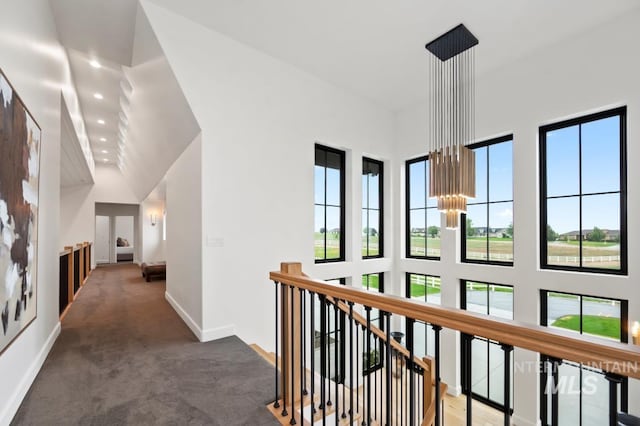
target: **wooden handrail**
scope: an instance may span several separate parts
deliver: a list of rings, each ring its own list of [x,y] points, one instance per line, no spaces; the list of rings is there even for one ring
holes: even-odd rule
[[[270,279],[285,284],[335,298],[356,303],[462,332],[468,334],[482,337],[556,358],[577,362],[612,373],[640,379],[640,347],[616,342],[608,342],[603,339],[525,323],[494,318],[463,310],[428,304],[392,295],[378,294],[361,289],[329,283],[299,275],[295,275],[279,272],[270,272]]]

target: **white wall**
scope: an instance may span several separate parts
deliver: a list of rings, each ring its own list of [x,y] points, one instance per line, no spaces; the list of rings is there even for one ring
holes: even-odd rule
[[[129,204],[138,204],[141,200],[135,195],[130,186],[120,171],[117,167],[98,165],[95,170],[95,184],[93,188],[93,202]]]
[[[115,227],[116,239],[121,238],[128,241],[130,245],[135,246],[136,243],[134,235],[134,216],[115,216]]]
[[[166,243],[163,239],[163,212],[165,208],[165,202],[162,200],[156,200],[148,198],[140,204],[140,217],[139,222],[141,226],[142,237],[141,246],[142,251],[141,256],[141,262],[155,262],[165,260],[165,247]],[[156,218],[156,226],[152,225],[151,218],[152,213]]]
[[[199,135],[187,148],[170,168],[166,175],[166,196],[167,230],[166,259],[167,264],[166,287],[166,298],[197,337],[203,341],[203,324],[202,320],[203,300],[202,277],[202,247],[203,243],[202,232],[202,142]]]
[[[360,273],[386,271],[391,269],[391,259],[362,261],[360,254],[361,223],[360,202],[361,156],[365,154],[385,160],[391,160],[393,142],[393,114],[341,90],[299,70],[185,19],[144,0],[142,5],[170,64],[202,129],[203,257],[203,325],[206,338],[217,338],[235,332],[243,339],[271,349],[273,345],[273,287],[268,280],[268,271],[278,269],[281,261],[302,261],[306,272],[313,276],[326,278],[358,276],[354,283],[360,283]],[[347,230],[347,262],[337,265],[314,265],[313,173],[315,141],[347,150]],[[395,202],[394,195],[388,191],[387,204]],[[170,233],[168,251],[175,244]],[[390,253],[393,249],[391,241],[385,249]],[[168,210],[171,214],[171,199],[167,197]],[[176,219],[169,217],[170,230]],[[390,166],[387,170],[389,178],[394,173]]]
[[[96,215],[95,219],[95,238],[93,251],[96,263],[110,263],[111,241],[111,228],[110,223],[111,221],[109,216]]]
[[[640,226],[640,192],[633,190],[633,182],[640,180],[640,169],[632,166],[634,159],[640,158],[640,150],[636,142],[640,123],[640,57],[628,53],[636,50],[636,40],[640,39],[640,14],[636,12],[567,41],[562,41],[504,68],[479,77],[477,83],[477,136],[479,140],[510,133],[514,134],[514,250],[514,267],[485,266],[459,263],[459,236],[457,232],[443,231],[441,262],[402,259],[395,279],[403,280],[405,271],[438,275],[442,277],[443,302],[450,306],[459,306],[459,279],[468,278],[491,282],[514,285],[514,314],[516,320],[531,323],[539,323],[539,303],[539,289],[554,290],[618,298],[629,300],[629,315],[631,319],[640,319],[640,243],[636,237]],[[620,105],[628,105],[628,180],[631,184],[628,198],[629,276],[618,276],[539,270],[538,225],[539,221],[538,184],[538,129],[541,125]],[[401,112],[398,116],[398,159],[405,160],[426,153],[426,108],[421,106]],[[537,414],[537,374],[516,373],[515,414],[520,421],[536,422]],[[456,372],[459,363],[452,357],[444,360],[444,379],[451,383],[457,383],[459,378]],[[450,333],[445,339],[443,351],[458,354],[458,340]],[[404,218],[395,225],[396,242],[400,247],[404,246]],[[537,355],[524,351],[516,351],[516,361],[533,361]],[[404,195],[403,180],[399,179],[393,191]],[[630,401],[638,400],[637,380],[633,385]],[[630,403],[630,409],[638,414],[639,406]]]
[[[82,242],[94,240],[94,223],[91,219],[95,216],[95,204],[91,195],[93,185],[81,185],[70,187],[63,187],[60,191],[60,240],[59,245],[61,249],[65,246],[75,245]]]
[[[58,278],[60,239],[59,223],[60,215],[60,153],[61,91],[72,116],[82,120],[65,52],[58,43],[56,31],[48,0],[34,0],[26,2],[12,2],[9,13],[0,13],[0,66],[41,127],[42,133],[38,251],[38,291],[37,318],[0,357],[0,375],[2,382],[0,389],[0,426],[9,423],[32,382],[59,332],[58,307]]]

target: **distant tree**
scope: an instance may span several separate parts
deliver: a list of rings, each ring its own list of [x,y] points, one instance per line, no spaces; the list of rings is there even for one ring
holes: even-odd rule
[[[505,234],[506,238],[513,238],[513,223],[510,223],[506,230],[505,229]]]
[[[600,228],[596,227],[594,227],[592,231],[588,236],[588,240],[590,241],[599,242],[603,242],[606,237],[605,233]]]
[[[322,227],[321,227],[319,232],[322,234],[326,233],[326,228]]]
[[[432,238],[438,237],[437,236],[439,232],[439,227],[438,227],[434,225],[428,227],[428,235]]]
[[[468,237],[472,237],[475,235],[475,231],[473,227],[472,221],[473,220],[468,217],[466,219],[466,236]]]
[[[556,233],[550,225],[547,225],[547,241],[555,241],[557,240],[559,236],[557,232]]]
[[[376,236],[378,233],[376,229],[374,228],[367,227],[363,228],[363,234],[372,236]]]

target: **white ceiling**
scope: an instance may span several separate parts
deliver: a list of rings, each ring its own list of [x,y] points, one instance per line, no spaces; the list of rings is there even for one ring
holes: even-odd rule
[[[599,0],[486,0],[480,1],[458,0],[326,0],[314,2],[295,0],[149,0],[199,23],[306,71],[345,90],[370,99],[387,109],[397,110],[425,100],[427,88],[427,55],[424,44],[462,22],[480,39],[476,54],[478,73],[486,72],[563,39],[586,31],[600,23],[640,7],[638,0],[603,1]],[[50,0],[61,41],[67,49],[87,129],[97,162],[114,165],[116,161],[121,84],[126,75],[133,85],[127,142],[124,149],[124,174],[141,200],[156,186],[168,168],[200,130],[145,16],[136,0]],[[103,66],[99,69],[91,68],[89,61],[97,58]],[[96,91],[105,97],[101,101],[94,98]],[[99,119],[106,120],[104,125],[98,124]]]
[[[640,5],[637,0],[484,0],[480,1],[460,0],[333,0],[311,1],[288,0],[150,0],[179,14],[309,72],[340,87],[370,99],[390,109],[398,109],[424,100],[427,89],[427,54],[424,48],[425,43],[462,22],[481,40],[475,55],[479,73],[505,64],[517,57],[594,26]]]

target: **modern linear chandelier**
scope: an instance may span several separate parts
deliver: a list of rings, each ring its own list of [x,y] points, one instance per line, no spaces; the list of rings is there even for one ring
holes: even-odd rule
[[[456,27],[427,44],[426,48],[430,53],[430,69],[429,136],[428,145],[430,170],[429,179],[429,197],[437,199],[438,209],[446,215],[446,228],[453,229],[457,228],[459,215],[467,210],[467,198],[475,198],[475,153],[464,146],[475,139],[475,61],[474,48],[478,43],[478,39],[461,23]]]

